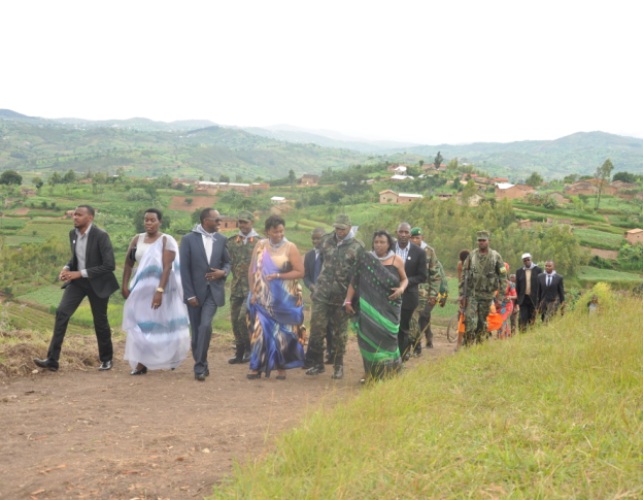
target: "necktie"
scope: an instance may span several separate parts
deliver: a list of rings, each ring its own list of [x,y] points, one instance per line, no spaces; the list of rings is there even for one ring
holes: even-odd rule
[[[315,284],[320,273],[322,265],[322,260],[321,255],[317,252],[314,267],[314,274],[313,276]]]
[[[552,277],[551,276],[547,276],[547,281],[546,285],[548,286],[552,285],[551,284]]]

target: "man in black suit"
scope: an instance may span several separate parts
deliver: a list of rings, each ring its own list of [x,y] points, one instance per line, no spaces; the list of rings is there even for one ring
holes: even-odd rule
[[[35,365],[54,371],[58,371],[60,353],[68,324],[70,319],[84,298],[88,297],[93,317],[101,364],[97,369],[104,371],[112,368],[113,347],[111,340],[111,331],[107,314],[109,296],[120,288],[114,274],[115,262],[111,241],[107,233],[92,224],[96,210],[88,205],[79,205],[73,213],[74,229],[69,234],[71,250],[71,258],[59,274],[59,279],[64,282],[64,293],[56,312],[54,330],[46,359],[34,359]]]
[[[557,312],[559,308],[564,308],[564,303],[565,297],[564,290],[563,277],[555,272],[554,260],[547,260],[545,264],[545,272],[538,276],[539,285],[538,292],[538,309],[541,314],[542,321],[547,322]]]
[[[231,269],[231,261],[226,244],[227,239],[217,231],[222,221],[219,212],[211,208],[206,208],[200,212],[200,223],[195,226],[192,231],[183,237],[180,244],[181,277],[185,301],[188,307],[192,337],[192,352],[195,363],[194,372],[196,381],[204,381],[209,374],[207,357],[212,333],[212,322],[218,307],[225,305],[225,280]]]
[[[541,268],[532,262],[532,257],[530,253],[525,253],[522,255],[523,267],[516,271],[516,290],[518,298],[517,302],[519,306],[519,330],[524,333],[528,327],[535,323],[538,301],[538,275],[543,272]]]
[[[395,247],[395,253],[402,258],[408,280],[408,285],[402,297],[402,301],[400,323],[398,334],[398,343],[402,360],[405,361],[409,359],[412,347],[410,344],[410,321],[414,311],[417,307],[419,303],[419,295],[418,284],[427,282],[427,274],[426,253],[418,246],[410,242],[411,232],[411,228],[410,224],[406,222],[402,222],[398,226],[396,234],[397,240]]]
[[[311,237],[313,249],[306,253],[304,257],[304,284],[310,290],[312,299],[314,293],[317,279],[321,271],[323,260],[323,255],[321,252],[321,240],[325,233],[324,228],[318,227],[311,232]],[[332,364],[334,360],[332,352],[332,331],[329,326],[326,336],[326,355],[325,364]]]

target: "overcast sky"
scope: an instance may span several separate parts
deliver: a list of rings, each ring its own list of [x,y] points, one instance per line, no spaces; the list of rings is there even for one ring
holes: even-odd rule
[[[257,0],[109,0],[22,0],[1,2],[0,11],[0,107],[44,118],[124,119],[141,116],[155,120],[207,119],[222,125],[261,126],[284,124],[315,130],[331,130],[355,137],[409,141],[427,144],[553,139],[576,132],[597,130],[643,138],[643,78],[641,68],[643,37],[638,1],[542,1],[535,2],[486,0],[447,1]]]

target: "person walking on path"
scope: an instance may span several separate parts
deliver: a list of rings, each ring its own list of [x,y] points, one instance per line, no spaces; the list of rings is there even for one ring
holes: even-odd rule
[[[250,340],[247,322],[247,300],[249,292],[248,273],[254,249],[261,236],[253,229],[254,215],[248,211],[241,211],[237,218],[239,230],[238,234],[228,237],[227,246],[231,261],[231,270],[232,274],[230,300],[231,323],[235,340],[235,355],[227,361],[231,364],[247,363],[250,359]]]
[[[519,306],[519,332],[524,333],[535,321],[537,312],[538,300],[538,275],[544,271],[532,261],[532,257],[530,253],[523,253],[522,258],[523,266],[516,271],[516,292],[518,297],[517,302]]]
[[[188,306],[192,337],[191,345],[194,362],[194,373],[196,381],[204,381],[209,374],[208,353],[212,332],[212,321],[218,308],[225,304],[225,281],[231,269],[230,257],[226,245],[226,238],[217,232],[221,222],[220,212],[212,208],[206,208],[200,212],[200,223],[195,226],[192,231],[183,237],[180,244],[181,275],[184,300]]]
[[[74,211],[73,217],[74,229],[70,231],[69,236],[72,257],[59,273],[59,280],[63,281],[63,296],[56,311],[54,330],[46,358],[33,360],[38,367],[58,371],[60,355],[69,320],[86,296],[90,303],[98,346],[100,363],[99,370],[103,371],[112,369],[113,348],[111,338],[111,331],[107,314],[109,298],[120,287],[114,274],[115,262],[111,241],[108,234],[93,224],[95,209],[89,205],[79,205]]]
[[[312,306],[311,329],[305,366],[307,375],[313,376],[323,373],[325,369],[323,361],[324,340],[329,328],[333,331],[334,367],[332,378],[337,379],[343,378],[343,358],[346,348],[349,315],[345,308],[345,299],[350,282],[364,253],[364,245],[356,239],[348,215],[341,214],[336,217],[333,233],[326,235],[322,238],[321,249],[323,264],[313,295]]]
[[[481,343],[487,335],[487,317],[489,313],[491,304],[494,303],[497,310],[504,299],[507,272],[503,260],[499,253],[489,247],[490,234],[486,231],[477,231],[477,238],[478,248],[473,250],[463,263],[463,270],[459,288],[460,294],[459,300],[465,316],[465,325],[464,346],[476,343]]]
[[[547,322],[560,310],[564,310],[565,300],[565,295],[563,277],[555,271],[555,265],[553,260],[547,260],[545,264],[545,272],[538,276],[539,285],[538,292],[538,308],[541,314],[541,318],[543,322]]]

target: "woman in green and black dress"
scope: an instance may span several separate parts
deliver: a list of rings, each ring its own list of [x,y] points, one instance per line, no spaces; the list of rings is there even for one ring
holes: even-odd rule
[[[383,230],[379,230],[374,233],[372,243],[372,251],[364,254],[349,288],[344,304],[347,312],[354,315],[353,325],[358,334],[358,342],[364,363],[366,378],[380,378],[388,373],[399,371],[401,360],[397,337],[399,328],[402,296],[408,284],[403,261],[393,250],[394,242],[390,234]]]

